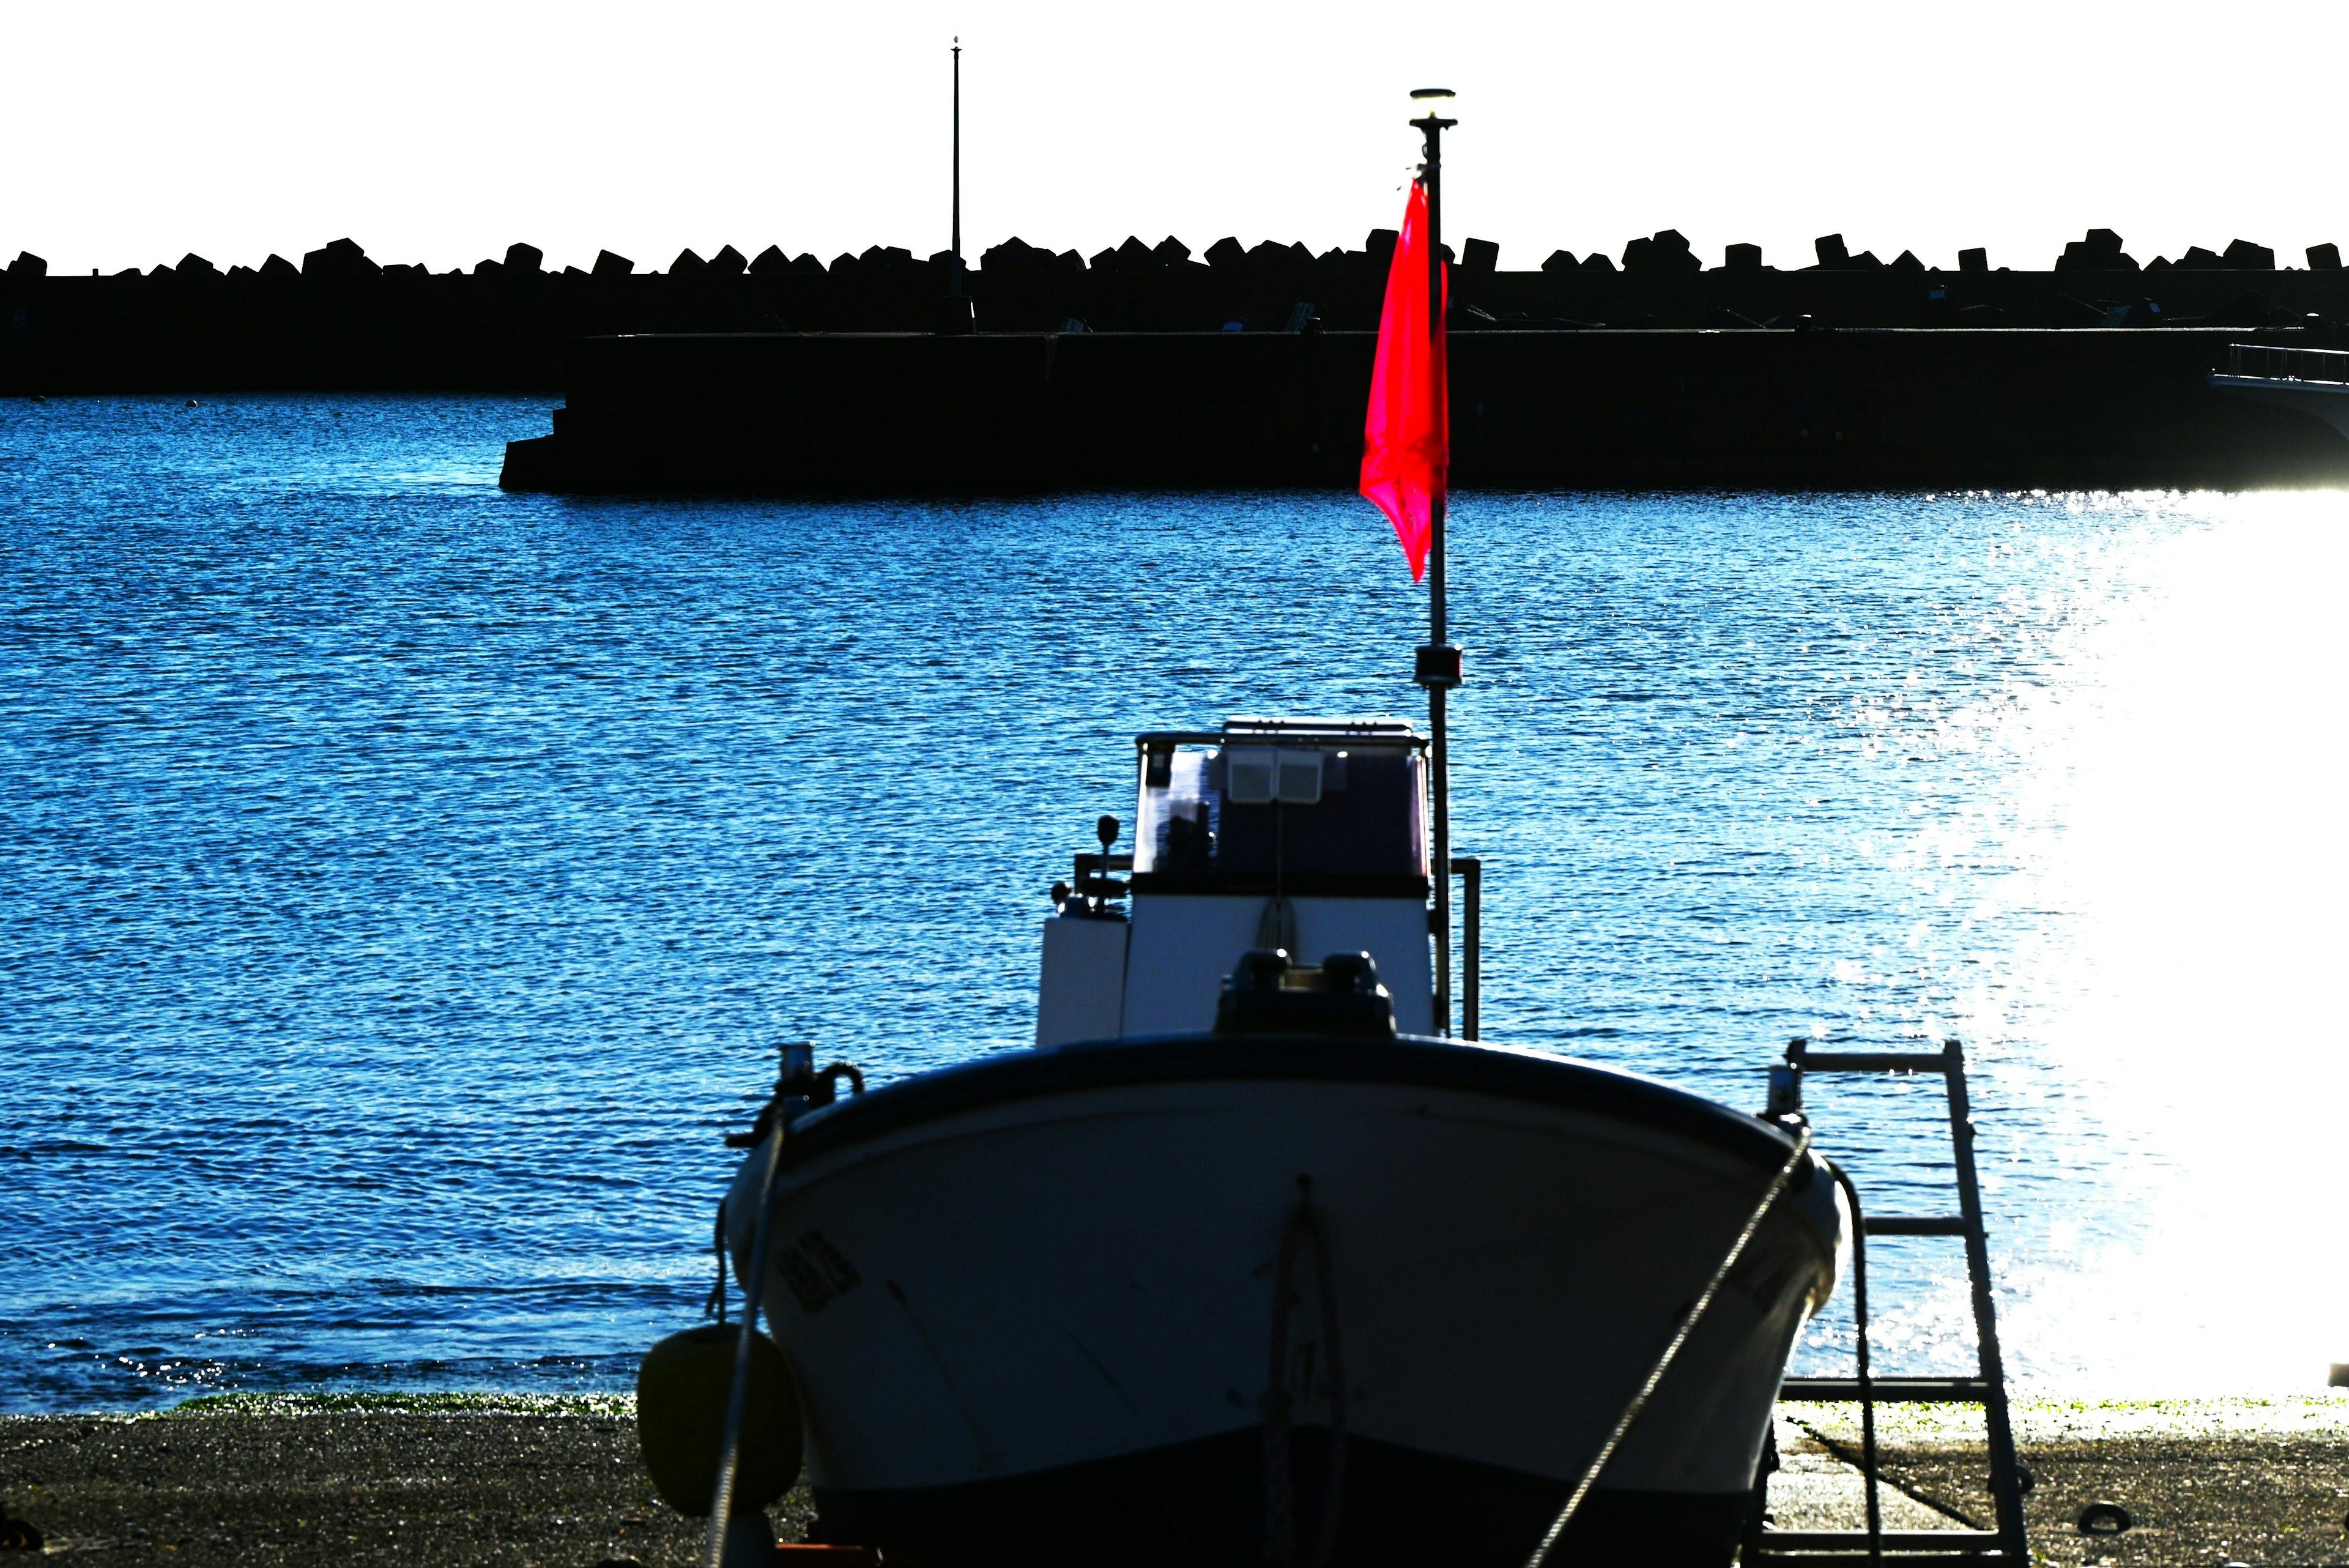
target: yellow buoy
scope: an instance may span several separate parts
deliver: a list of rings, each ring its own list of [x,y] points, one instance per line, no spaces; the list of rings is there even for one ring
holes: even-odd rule
[[[646,1466],[662,1499],[683,1514],[706,1517],[711,1509],[733,1375],[740,1325],[710,1324],[673,1334],[652,1346],[640,1366],[636,1386],[637,1432]],[[737,1511],[762,1508],[788,1491],[798,1477],[802,1453],[801,1414],[796,1390],[781,1351],[765,1334],[752,1335],[749,1397],[740,1444],[733,1504]]]

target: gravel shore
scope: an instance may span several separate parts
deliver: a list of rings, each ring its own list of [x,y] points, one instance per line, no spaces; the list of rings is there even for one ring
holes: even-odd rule
[[[632,1560],[647,1568],[689,1568],[699,1533],[657,1501],[643,1471],[626,1400],[403,1399],[398,1397],[210,1400],[164,1415],[0,1417],[0,1503],[48,1535],[50,1553],[106,1550],[151,1552],[180,1568],[228,1564],[404,1563],[429,1568],[588,1568]],[[2349,1399],[2019,1405],[2019,1436],[2038,1483],[2029,1501],[2034,1554],[2054,1564],[2349,1563]],[[1882,1430],[1888,1524],[1901,1528],[1949,1528],[1989,1520],[1978,1414],[1888,1408]],[[1774,1481],[1773,1507],[1785,1528],[1841,1528],[1857,1524],[1857,1417],[1847,1407],[1786,1406],[1777,1428],[1785,1469]],[[2119,1535],[2085,1537],[2075,1525],[2080,1508],[2098,1500],[2121,1503],[2136,1522]],[[779,1534],[797,1539],[812,1511],[803,1490],[777,1507]]]
[[[47,1534],[49,1552],[140,1549],[182,1568],[224,1565],[399,1563],[427,1568],[585,1568],[627,1558],[651,1568],[688,1568],[700,1539],[698,1522],[678,1516],[656,1498],[641,1461],[626,1400],[226,1400],[156,1417],[0,1417],[0,1503]],[[796,1538],[812,1511],[802,1490],[776,1510],[780,1532]]]
[[[2021,1401],[2014,1407],[2018,1448],[2036,1483],[2025,1501],[2033,1555],[2054,1564],[2349,1564],[2349,1397],[2282,1400]],[[1992,1521],[1981,1412],[1962,1407],[1879,1407],[1880,1471],[1887,1527],[1907,1529],[1983,1528]],[[1859,1433],[1857,1407],[1782,1405],[1777,1438],[1785,1469],[1774,1480],[1773,1504],[1782,1528],[1853,1528],[1860,1522]],[[2080,1529],[2081,1511],[2099,1501],[2119,1504],[2134,1521],[2120,1533],[2089,1536]]]

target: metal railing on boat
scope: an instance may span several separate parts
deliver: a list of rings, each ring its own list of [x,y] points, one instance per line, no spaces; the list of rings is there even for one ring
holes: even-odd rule
[[[1800,1112],[1804,1080],[1818,1074],[1939,1074],[1945,1087],[1958,1210],[1955,1214],[1866,1215],[1847,1175],[1842,1179],[1855,1210],[1854,1284],[1857,1376],[1787,1377],[1780,1388],[1782,1400],[1859,1404],[1862,1418],[1861,1472],[1868,1527],[1857,1531],[1775,1530],[1764,1524],[1768,1480],[1775,1452],[1756,1477],[1756,1494],[1743,1563],[1788,1568],[1812,1564],[1895,1563],[1902,1566],[2030,1563],[2023,1501],[2030,1483],[2017,1457],[1997,1329],[1989,1255],[1973,1150],[1974,1133],[1961,1044],[1951,1039],[1937,1052],[1835,1052],[1812,1050],[1809,1040],[1796,1038],[1773,1072],[1772,1111]],[[1872,1372],[1868,1353],[1867,1238],[1950,1235],[1963,1239],[1977,1336],[1978,1371],[1973,1376],[1877,1376]],[[1992,1529],[1887,1531],[1881,1522],[1879,1457],[1875,1438],[1874,1407],[1882,1403],[1950,1403],[1979,1405],[1984,1409],[1994,1521]],[[2349,365],[2349,353],[2332,356]]]
[[[2248,344],[2227,345],[2227,376],[2270,380],[2292,380],[2333,384],[2349,384],[2349,351]]]
[[[1451,873],[1462,879],[1462,933],[1461,954],[1462,987],[1460,1038],[1473,1042],[1480,1039],[1481,950],[1481,859],[1474,857],[1454,857],[1449,863]],[[1435,911],[1431,909],[1431,920],[1435,919]]]

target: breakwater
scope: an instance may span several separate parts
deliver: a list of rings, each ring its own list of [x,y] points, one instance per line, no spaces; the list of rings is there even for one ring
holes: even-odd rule
[[[2215,488],[2349,481],[2349,441],[2319,418],[2220,395],[2208,382],[2232,341],[2311,336],[2231,329],[1939,331],[1914,328],[1732,332],[1682,329],[1460,331],[1451,346],[1454,482],[1466,488]],[[581,492],[898,494],[1165,487],[1352,487],[1375,339],[1369,332],[1292,333],[672,335],[586,338],[574,343],[552,435],[510,443],[502,481],[509,489]]]
[[[0,393],[452,389],[553,390],[564,384],[565,344],[585,335],[694,332],[1136,332],[1370,330],[1376,323],[1392,234],[1374,230],[1358,250],[1220,241],[1196,254],[1178,240],[1126,243],[1088,257],[1009,241],[987,250],[963,277],[968,306],[950,303],[948,259],[881,245],[827,262],[770,246],[752,258],[728,245],[708,259],[688,249],[655,273],[606,251],[592,267],[553,269],[526,244],[462,272],[378,263],[347,239],[290,260],[222,268],[201,256],[104,276],[57,275],[37,256],[20,254],[0,278]],[[2194,325],[2330,335],[2349,320],[2349,277],[2332,245],[2312,247],[2306,268],[2279,268],[2272,250],[2242,241],[2139,265],[2107,231],[2093,231],[2043,269],[2008,271],[1970,250],[1955,271],[1929,268],[1906,251],[1888,264],[1823,235],[1810,257],[1769,265],[1757,247],[1732,244],[1712,266],[1672,230],[1632,241],[1617,258],[1556,252],[1537,269],[1504,270],[1496,245],[1466,240],[1454,271],[1454,327],[1464,332],[1652,329],[2088,327]]]

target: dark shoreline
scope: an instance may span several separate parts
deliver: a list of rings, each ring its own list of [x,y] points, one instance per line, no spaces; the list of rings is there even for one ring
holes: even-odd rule
[[[649,1568],[691,1568],[699,1531],[653,1499],[625,1399],[377,1398],[364,1400],[229,1398],[158,1415],[0,1417],[0,1502],[48,1534],[51,1551],[150,1550],[180,1564],[399,1563],[441,1568],[588,1568],[629,1557]],[[2054,1563],[2167,1564],[2235,1559],[2271,1565],[2349,1562],[2349,1401],[2323,1400],[2295,1412],[2257,1400],[2173,1407],[2023,1405],[2023,1454],[2039,1480],[2029,1506],[2034,1553]],[[1983,1511],[1982,1452],[1957,1418],[1909,1424],[1889,1412],[1883,1472],[1900,1506],[1960,1521]],[[1773,1497],[1785,1526],[1834,1527],[1857,1499],[1855,1474],[1838,1460],[1852,1445],[1847,1412],[1785,1406],[1780,1428],[1790,1468],[1828,1472],[1806,1504]],[[2079,1508],[2100,1499],[2123,1503],[2137,1521],[2124,1535],[2087,1538],[2075,1525]],[[780,1535],[799,1538],[812,1511],[803,1488],[776,1510]]]

